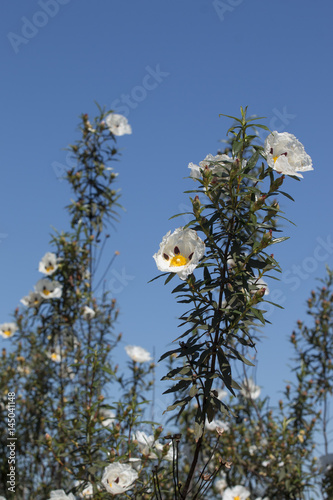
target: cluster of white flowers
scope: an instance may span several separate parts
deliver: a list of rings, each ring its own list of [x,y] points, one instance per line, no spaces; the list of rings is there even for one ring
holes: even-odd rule
[[[172,234],[170,230],[163,238],[158,252],[153,255],[158,269],[163,272],[170,272],[177,273],[182,280],[186,280],[188,275],[192,273],[197,266],[205,251],[205,245],[194,230],[181,228],[176,229]],[[269,166],[280,173],[290,175],[303,176],[299,172],[313,170],[311,157],[305,153],[303,145],[298,141],[294,135],[285,132],[281,133],[275,131],[266,138],[263,155],[266,159]],[[189,162],[188,168],[191,170],[190,176],[195,180],[202,178],[205,170],[209,170],[214,175],[221,175],[228,172],[228,166],[235,160],[224,153],[215,156],[208,154],[204,160],[197,165]],[[265,294],[268,295],[268,288],[265,282],[261,283],[266,287]],[[257,279],[257,284],[260,284],[261,279]]]
[[[43,299],[49,300],[48,299],[60,298],[62,294],[62,285],[58,281],[47,278],[42,278],[36,283],[34,291],[29,292],[29,294],[21,299],[22,304],[28,307],[37,307]],[[55,272],[58,268],[60,259],[56,257],[55,253],[47,252],[41,260],[39,264],[38,270],[44,274],[49,276]]]
[[[151,354],[146,350],[139,346],[129,345],[124,347],[127,354],[132,360],[136,362],[141,363],[147,362],[152,360]]]

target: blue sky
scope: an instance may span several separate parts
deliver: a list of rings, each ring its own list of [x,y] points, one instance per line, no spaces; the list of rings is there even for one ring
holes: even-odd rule
[[[0,263],[1,287],[0,322],[9,321],[14,308],[40,277],[37,269],[40,258],[50,249],[51,225],[61,231],[68,223],[64,207],[70,199],[69,189],[59,176],[70,163],[63,149],[77,138],[78,116],[85,111],[92,116],[97,112],[93,101],[127,115],[134,134],[119,138],[118,145],[123,155],[117,167],[125,212],[112,235],[108,253],[120,252],[106,282],[121,307],[117,331],[123,332],[124,342],[118,355],[126,362],[122,349],[126,343],[140,345],[151,351],[154,345],[158,358],[179,333],[177,318],[184,310],[170,293],[175,281],[164,287],[161,281],[146,283],[158,273],[152,255],[157,251],[163,235],[187,221],[167,219],[190,206],[184,191],[193,185],[188,178],[188,162],[198,163],[209,153],[215,154],[231,122],[219,116],[219,112],[238,116],[240,105],[249,106],[249,112],[267,117],[265,122],[270,128],[293,133],[304,145],[313,160],[314,172],[306,172],[300,183],[287,178],[286,189],[295,199],[295,204],[284,199],[282,207],[297,227],[286,225],[284,234],[292,238],[273,249],[284,270],[282,281],[269,283],[271,291],[286,308],[270,313],[271,325],[265,331],[266,338],[258,348],[257,381],[274,400],[288,375],[288,338],[297,320],[305,318],[305,302],[318,277],[325,276],[325,264],[333,265],[333,234],[331,213],[332,145],[332,3],[311,1],[227,0],[218,2],[203,0],[136,1],[102,0],[92,2],[85,0],[18,1],[6,4],[6,13],[0,17],[1,85],[1,132]]]

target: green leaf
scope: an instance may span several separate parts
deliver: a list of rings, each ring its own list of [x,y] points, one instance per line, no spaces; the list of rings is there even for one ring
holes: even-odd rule
[[[263,302],[268,303],[277,307],[281,309],[284,309],[284,307],[279,304],[266,300]]]
[[[191,212],[184,212],[186,213],[181,213],[174,215],[168,219],[170,220],[177,217],[185,215],[189,215],[193,216],[193,213]]]
[[[189,396],[193,398],[196,395],[198,391],[198,387],[195,385],[193,385],[190,390],[189,392]]]
[[[262,324],[264,324],[266,323],[262,313],[259,309],[253,308],[250,309],[250,310]]]
[[[148,283],[150,283],[156,280],[157,279],[158,279],[166,275],[168,273],[165,273],[161,274],[148,281]]]
[[[202,423],[195,422],[194,425],[194,435],[196,442],[202,436],[204,427]]]
[[[163,394],[166,394],[174,392],[183,390],[187,388],[192,382],[191,379],[189,380],[181,380],[170,388],[163,392]],[[191,390],[193,388],[192,386]]]
[[[255,366],[252,362],[248,360],[234,348],[233,349],[230,345],[229,348],[229,350],[240,360],[245,364],[249,366]]]
[[[292,201],[295,201],[289,194],[283,191],[279,191],[279,193],[280,193]]]
[[[271,244],[274,244],[282,242],[289,239],[289,237],[282,237],[274,239],[271,242]]]
[[[184,289],[187,285],[187,283],[181,283],[181,284],[177,286],[177,287],[173,289],[171,293],[176,293],[181,291],[184,290]]]
[[[219,116],[220,118],[220,116],[224,116],[232,119],[240,123],[241,123],[243,122],[239,119],[235,117],[228,115],[220,113]]]
[[[270,130],[267,126],[259,124],[255,124],[254,127],[257,128],[257,127],[261,128],[270,132]],[[265,117],[260,117],[262,118],[258,118],[256,119],[261,119]]]
[[[163,413],[163,414],[167,412],[167,411],[171,411],[177,407],[180,406],[184,406],[192,399],[189,397],[185,397],[184,399],[178,400],[173,404],[167,407],[167,408]]]
[[[165,285],[171,281],[171,279],[173,279],[175,277],[176,273],[169,273],[169,275],[166,279],[164,283],[164,285]]]

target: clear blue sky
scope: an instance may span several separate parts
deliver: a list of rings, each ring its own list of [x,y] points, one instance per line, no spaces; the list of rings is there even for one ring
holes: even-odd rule
[[[327,0],[319,3],[308,0],[228,0],[217,2],[202,0],[137,1],[101,0],[93,2],[85,0],[18,1],[8,2],[0,19],[1,83],[1,123],[0,271],[1,283],[0,322],[10,321],[13,310],[41,276],[37,269],[40,258],[51,249],[49,245],[51,225],[60,230],[67,227],[67,215],[63,208],[69,202],[70,194],[65,182],[60,182],[61,165],[66,165],[66,153],[62,149],[77,138],[78,115],[84,112],[95,115],[95,101],[127,115],[133,129],[133,135],[118,138],[123,157],[117,166],[123,204],[127,210],[112,237],[108,252],[121,251],[107,280],[121,309],[117,330],[123,332],[125,343],[140,345],[160,356],[169,342],[179,334],[177,317],[184,311],[170,294],[175,281],[165,288],[160,281],[146,283],[158,273],[153,258],[163,235],[187,221],[167,219],[190,205],[183,191],[192,187],[187,166],[189,162],[199,163],[209,152],[215,154],[230,124],[226,118],[219,118],[219,113],[238,115],[240,105],[248,105],[250,113],[268,117],[266,123],[270,128],[295,133],[313,159],[314,171],[305,173],[302,182],[287,179],[286,188],[297,202],[284,201],[282,207],[297,227],[285,226],[285,234],[292,239],[275,247],[274,252],[284,270],[283,281],[270,283],[271,293],[277,293],[286,310],[275,310],[270,316],[273,325],[266,329],[267,339],[259,346],[257,380],[274,399],[288,377],[287,361],[289,349],[287,341],[297,319],[305,318],[305,302],[318,277],[325,276],[325,264],[333,265],[333,237],[331,199],[332,179],[332,29],[333,3]],[[119,354],[125,362],[126,354]]]

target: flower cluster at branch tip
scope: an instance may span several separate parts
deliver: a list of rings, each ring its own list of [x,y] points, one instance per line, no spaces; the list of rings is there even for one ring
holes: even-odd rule
[[[264,146],[264,152],[268,165],[279,173],[294,176],[302,177],[304,176],[298,172],[313,170],[311,157],[306,153],[304,147],[293,134],[285,132],[279,133],[275,130],[266,138]]]
[[[47,252],[41,260],[39,264],[39,266],[38,270],[44,274],[49,275],[53,274],[57,269],[58,268],[59,260],[54,253],[48,252]]]
[[[236,485],[238,486],[230,487],[226,488],[222,494],[222,500],[249,500],[250,498],[250,491],[246,488],[240,485]]]
[[[7,322],[9,323],[4,323],[0,325],[0,335],[4,338],[8,338],[12,336],[17,330],[18,328],[16,324],[12,322]]]
[[[35,286],[35,291],[30,291],[28,295],[25,296],[19,301],[24,305],[28,307],[37,307],[41,303],[43,299],[47,299],[60,298],[62,295],[62,285],[58,281],[45,278],[41,278]],[[58,269],[59,265],[60,258],[57,258],[55,254],[48,251],[41,260],[38,267],[39,271],[47,275],[48,276],[54,273]]]
[[[160,244],[160,249],[153,257],[159,270],[163,272],[168,272],[177,273],[181,280],[186,280],[187,276],[193,273],[194,270],[205,253],[205,244],[193,229],[177,228],[171,235],[171,230],[166,234]]]
[[[151,354],[146,350],[143,348],[139,346],[127,345],[129,346],[125,346],[125,350],[127,354],[132,360],[136,362],[141,363],[147,362],[152,360]]]
[[[104,473],[102,479],[102,483],[105,487],[107,491],[113,495],[116,495],[124,492],[132,488],[134,483],[139,477],[137,472],[128,464],[122,464],[118,462],[114,462],[105,468]]]
[[[255,384],[252,378],[248,378],[243,381],[242,387],[240,391],[243,397],[248,398],[253,400],[257,399],[260,395],[261,391],[260,387]]]
[[[110,131],[113,135],[120,136],[127,134],[131,134],[132,132],[131,126],[128,123],[128,122],[127,118],[119,114],[111,113],[105,118],[105,122]]]

